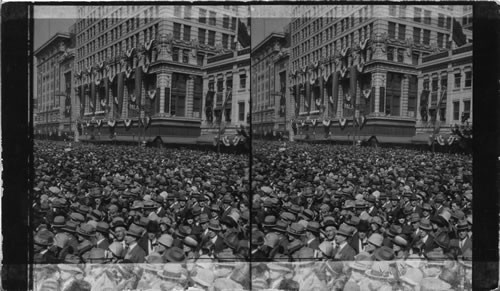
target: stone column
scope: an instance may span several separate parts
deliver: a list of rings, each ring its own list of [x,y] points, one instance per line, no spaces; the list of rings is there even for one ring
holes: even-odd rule
[[[186,90],[185,109],[185,116],[187,117],[194,118],[193,114],[194,94],[194,77],[193,75],[189,75],[187,79]]]
[[[408,74],[404,74],[402,79],[401,90],[401,104],[400,102],[401,107],[400,109],[401,117],[408,117],[408,105],[409,85],[409,76]]]
[[[375,89],[374,96],[375,100],[374,113],[375,116],[380,116],[381,112],[385,112],[384,108],[380,108],[380,102],[381,94],[380,89],[381,87],[385,87],[385,74],[387,73],[378,71],[372,73],[372,85]]]
[[[167,108],[168,112],[165,112],[165,104],[166,100],[170,101],[170,94],[169,96],[165,96],[165,89],[167,88],[171,88],[171,73],[165,72],[159,72],[157,75],[157,85],[160,89],[159,115],[162,116],[168,116],[170,113],[170,108]]]

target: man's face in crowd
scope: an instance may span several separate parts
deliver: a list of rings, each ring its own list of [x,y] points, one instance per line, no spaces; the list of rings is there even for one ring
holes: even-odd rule
[[[132,236],[128,235],[125,236],[125,241],[127,244],[128,245],[129,245],[135,242],[136,240],[136,238]]]
[[[313,198],[309,197],[306,199],[306,200],[308,204],[311,204],[313,202]]]
[[[465,239],[467,236],[467,232],[469,231],[465,230],[462,230],[458,232],[458,235],[460,239],[461,240]]]
[[[123,241],[125,237],[125,228],[123,227],[117,227],[115,230],[115,237],[117,241]]]
[[[418,203],[418,200],[411,200],[411,205],[414,207],[416,207]]]
[[[152,232],[148,232],[147,235],[149,240],[153,240],[156,236],[156,233]]]
[[[335,237],[335,240],[337,244],[340,244],[346,241],[347,238],[345,236],[337,234]]]
[[[364,239],[366,238],[366,232],[358,232],[359,236],[359,238],[363,240]]]
[[[391,200],[392,205],[395,206],[398,204],[398,200]]]
[[[182,201],[179,201],[180,206],[183,207],[187,204],[186,203],[184,200],[180,200]]]
[[[205,222],[200,224],[204,232],[207,228],[208,230],[208,222]]]

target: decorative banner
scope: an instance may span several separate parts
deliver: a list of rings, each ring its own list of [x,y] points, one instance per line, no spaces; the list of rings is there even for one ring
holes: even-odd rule
[[[140,127],[144,125],[143,123],[143,119],[139,117],[137,119],[138,123],[137,121],[137,127]]]
[[[112,83],[114,80],[116,76],[117,75],[112,75],[111,72],[108,76],[109,83],[110,81]]]
[[[340,74],[341,78],[345,78],[347,73],[347,68],[343,66],[340,71]]]
[[[139,65],[136,69],[135,76],[135,96],[137,97],[138,101],[137,103],[139,106],[143,104],[141,103],[142,91],[142,78],[143,72],[141,67]]]
[[[130,94],[130,101],[132,104],[136,104],[137,97],[136,99],[135,94],[131,93],[133,94]]]
[[[439,145],[443,146],[446,145],[446,142],[442,136],[443,135],[440,135],[436,136],[436,141],[437,141]]]
[[[369,99],[371,94],[371,88],[367,89],[364,89],[362,92],[363,95],[365,99]]]
[[[365,115],[363,114],[359,117],[360,121],[359,119],[359,125],[360,129],[362,129],[366,123],[367,119]]]
[[[87,120],[85,124],[87,126],[85,127],[90,127],[91,124],[89,120]]]
[[[103,70],[104,68],[104,62],[102,62],[98,64],[98,66],[99,70]]]
[[[150,89],[152,90],[148,90],[148,95],[151,100],[155,100],[154,99],[156,95],[157,90],[155,89]]]
[[[145,50],[149,52],[151,50],[153,42],[154,42],[154,39],[151,39],[151,40],[144,43],[144,46]]]
[[[350,89],[349,91],[351,96],[354,98],[353,103],[356,104],[356,101],[357,97],[356,97],[358,73],[357,68],[354,66],[353,65],[350,69]]]
[[[300,123],[301,127],[304,127],[306,125],[306,121],[305,120],[301,120]]]
[[[358,117],[357,119],[354,115],[353,117],[353,126],[359,127],[360,123],[359,125]]]
[[[325,119],[324,121],[323,119],[323,123],[322,121],[324,128],[326,136],[327,135],[329,134],[330,128],[332,121],[330,120]]]
[[[147,116],[144,118],[144,122],[143,122],[146,129],[150,126],[152,119],[151,117]]]
[[[125,72],[127,80],[128,78],[129,80],[133,71],[130,67],[127,67],[126,71]]]
[[[227,136],[223,136],[222,139],[222,141],[225,146],[229,146],[231,145],[230,141],[229,141]]]
[[[311,121],[313,128],[315,128],[317,124],[317,119],[312,119]]]
[[[109,127],[115,127],[116,125],[116,120],[108,120],[108,122],[107,123]]]
[[[332,82],[332,97],[333,101],[330,106],[329,108],[329,112],[331,112],[330,116],[334,116],[336,114],[338,105],[339,84],[339,76],[341,74],[337,71],[333,73]]]
[[[319,99],[315,99],[315,103],[318,108],[322,105],[321,102],[322,101],[318,98]]]
[[[130,119],[125,119],[124,122],[126,128],[129,129],[132,124],[132,120]]]
[[[340,52],[341,57],[344,58],[346,57],[349,50],[349,47],[345,47],[347,48],[342,49]]]
[[[96,121],[97,127],[101,127],[102,125],[102,120],[100,119]]]
[[[145,62],[143,66],[142,65],[142,69],[143,73],[148,73],[149,69],[149,64],[150,66],[149,62]]]
[[[365,63],[363,62],[365,61],[359,61],[361,62],[356,65],[356,70],[357,68],[358,72],[363,72]]]
[[[369,38],[362,40],[359,44],[361,50],[365,50],[367,44],[369,40]]]
[[[447,140],[448,145],[452,146],[451,145],[457,140],[457,137],[453,135],[450,135]]]
[[[304,107],[307,109],[309,109],[309,104],[307,100],[304,100]]]
[[[106,100],[105,99],[101,99],[100,103],[102,108],[105,108],[107,104],[106,105]]]
[[[340,118],[339,120],[340,128],[343,130],[345,127],[347,123],[347,119],[345,118]]]
[[[90,104],[91,104],[92,113],[95,115],[96,95],[96,87],[94,82],[91,82],[90,85],[91,86],[90,89],[91,96],[90,100],[91,100]]]
[[[114,100],[114,102],[117,106],[119,103],[119,101],[117,97],[116,96],[111,98],[115,99]]]
[[[135,50],[135,48],[131,48],[127,50],[126,53],[127,58],[129,58],[129,60],[132,56]]]

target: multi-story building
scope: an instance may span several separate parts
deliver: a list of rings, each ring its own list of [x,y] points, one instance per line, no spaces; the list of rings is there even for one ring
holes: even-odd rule
[[[418,85],[419,91],[417,103],[419,107],[417,114],[416,127],[417,134],[414,139],[415,141],[428,142],[428,136],[438,129],[440,133],[449,133],[454,126],[463,124],[467,122],[472,126],[472,78],[473,74],[472,57],[473,48],[471,42],[461,47],[428,56],[422,59],[422,63],[419,67],[420,73],[418,77]]]
[[[417,111],[419,65],[426,56],[436,52],[446,52],[451,46],[450,37],[455,10],[463,8],[458,6],[377,5],[318,5],[314,6],[296,6],[293,10],[293,18],[290,25],[292,41],[290,63],[292,81],[291,85],[291,98],[295,104],[295,119],[297,124],[307,123],[313,120],[329,120],[333,122],[329,132],[336,136],[356,135],[361,136],[376,136],[380,141],[387,137],[396,137],[410,140],[414,136]],[[309,127],[309,131],[298,131],[302,134],[310,133],[315,127]]]
[[[78,8],[76,67],[76,85],[81,120],[86,122],[91,119],[98,120],[109,120],[113,125],[116,134],[123,137],[143,134],[149,136],[174,136],[199,137],[202,112],[203,74],[202,68],[209,57],[230,52],[235,48],[235,42],[238,17],[247,16],[248,9],[238,6],[176,6],[172,5],[154,6],[99,6],[82,6]]]
[[[285,33],[272,32],[266,38],[252,48],[251,59],[252,59],[251,82],[252,118],[252,131],[255,136],[264,136],[276,133],[280,128],[279,123],[282,123],[282,131],[284,127],[285,112],[282,112],[281,106],[286,106],[286,98],[280,98],[286,94],[286,85],[288,61],[287,40]]]
[[[34,111],[34,131],[35,135],[53,136],[59,136],[64,132],[69,133],[70,129],[69,119],[71,110],[68,102],[72,95],[71,79],[65,79],[70,76],[74,60],[74,56],[73,52],[74,40],[71,33],[61,33],[56,34],[38,48],[34,53],[36,59],[37,71],[37,84]]]
[[[250,48],[241,48],[240,50],[209,58],[204,69],[203,84],[204,92],[201,130],[202,134],[199,141],[213,143],[213,137],[218,135],[219,131],[224,129],[224,134],[228,135],[236,133],[236,130],[242,126],[246,128],[249,124],[250,98]]]

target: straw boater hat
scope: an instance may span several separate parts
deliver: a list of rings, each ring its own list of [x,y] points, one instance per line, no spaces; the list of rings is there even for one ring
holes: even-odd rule
[[[378,280],[385,281],[393,280],[395,278],[394,277],[391,273],[390,267],[389,266],[389,262],[382,261],[378,261],[373,263],[370,269],[366,270],[365,274],[370,278]]]

